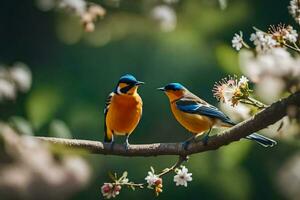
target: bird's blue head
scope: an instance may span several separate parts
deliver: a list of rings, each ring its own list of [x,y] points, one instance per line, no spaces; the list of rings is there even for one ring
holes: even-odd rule
[[[127,75],[124,75],[119,79],[118,84],[115,90],[116,93],[119,94],[134,94],[137,90],[138,86],[139,86],[145,83],[144,82],[138,81],[134,76],[130,74],[125,74]]]
[[[163,87],[157,89],[161,91],[162,91],[166,92],[165,93],[168,97],[170,101],[173,101],[180,98],[186,94],[187,90],[182,84],[178,83],[170,83]]]
[[[170,92],[175,91],[186,90],[186,89],[182,84],[178,83],[170,83],[165,86],[160,88],[158,88],[158,90],[163,91]]]

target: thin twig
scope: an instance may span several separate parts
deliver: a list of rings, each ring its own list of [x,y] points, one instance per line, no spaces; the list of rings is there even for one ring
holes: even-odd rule
[[[290,45],[285,43],[284,46],[285,46],[299,53],[300,53],[300,49],[294,47]]]
[[[173,171],[175,171],[175,169],[179,167],[182,163],[188,160],[188,156],[179,156],[179,157],[176,163],[170,167],[169,168],[165,168],[161,173],[157,174],[158,178],[159,176],[160,178]],[[125,182],[118,182],[118,181],[111,184],[115,185],[119,185],[124,186],[134,187],[145,188],[143,187],[147,184],[146,182],[144,183]]]
[[[253,98],[249,97],[246,99],[241,99],[240,102],[246,104],[254,106],[260,109],[263,109],[268,107],[267,105],[263,104],[264,103],[257,101],[259,100],[257,100]]]
[[[159,175],[158,173],[158,177],[161,177],[173,171],[178,167],[184,162],[187,161],[188,157],[186,156],[179,156],[179,159],[178,160],[172,167],[164,169]]]

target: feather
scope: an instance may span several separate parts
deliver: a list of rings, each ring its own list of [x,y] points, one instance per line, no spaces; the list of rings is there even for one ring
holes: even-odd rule
[[[228,116],[227,116],[222,112],[215,107],[205,102],[205,104],[195,101],[186,98],[182,98],[178,100],[177,99],[176,104],[177,107],[180,111],[192,114],[197,114],[207,116],[212,118],[221,120],[224,123],[232,125],[235,125],[235,123],[230,120]]]
[[[104,141],[107,142],[111,142],[111,138],[110,140],[109,137],[107,135],[107,131],[106,118],[107,114],[111,101],[111,100],[115,93],[113,92],[111,93],[110,93],[105,102],[104,115]]]
[[[246,139],[252,140],[265,147],[271,147],[277,144],[277,142],[271,139],[256,133],[254,133],[246,137]]]

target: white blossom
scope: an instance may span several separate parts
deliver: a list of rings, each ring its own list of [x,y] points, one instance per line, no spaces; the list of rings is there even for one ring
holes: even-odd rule
[[[10,76],[12,80],[16,83],[16,85],[20,91],[25,92],[29,90],[31,86],[32,80],[32,76],[31,72],[27,66],[25,64],[21,63],[16,63],[13,67],[9,69]]]
[[[284,39],[288,40],[288,41],[293,43],[296,42],[297,42],[298,34],[296,30],[294,29],[292,28],[294,27],[289,26],[288,32],[287,33],[284,37]]]
[[[252,82],[258,83],[262,77],[266,76],[287,77],[285,76],[291,77],[293,76],[297,79],[298,71],[300,66],[300,62],[298,63],[297,59],[293,58],[287,50],[283,48],[275,48],[264,54],[258,54],[256,57],[251,51],[245,51],[240,53],[240,64],[242,72],[248,77],[249,77]]]
[[[267,103],[271,103],[279,98],[288,86],[289,88],[291,80],[295,86],[298,84],[297,88],[300,88],[300,57],[293,57],[286,49],[282,48],[275,48],[264,54],[260,54],[256,55],[252,52],[248,51],[244,51],[239,54],[240,58],[240,64],[242,72],[253,82],[256,83],[256,90],[258,95],[261,99]]]
[[[235,93],[238,88],[239,87],[237,87],[233,85],[227,86],[229,85],[225,85],[223,93],[224,97],[224,102],[228,103],[231,102],[232,98],[233,98]]]
[[[275,47],[277,44],[276,40],[273,39],[272,36],[261,31],[256,31],[256,33],[252,33],[250,37],[250,41],[253,41],[253,43],[256,47],[256,51],[259,52],[265,52]]]
[[[269,104],[273,103],[273,102],[278,100],[285,89],[285,84],[284,80],[279,77],[273,76],[266,76],[262,77],[259,83],[255,85],[255,93],[259,96],[261,100]]]
[[[187,187],[187,182],[188,182],[192,181],[192,173],[188,173],[188,169],[184,166],[182,166],[182,168],[177,170],[176,175],[174,177],[174,182],[176,183],[176,187],[177,186],[181,185]]]
[[[179,2],[179,0],[163,0],[164,3],[170,4],[174,4]]]
[[[56,1],[54,0],[36,0],[36,5],[40,10],[44,11],[48,11],[52,9],[56,6]]]
[[[300,185],[300,173],[299,175],[300,167],[300,152],[296,152],[290,156],[286,159],[284,161],[280,166],[276,173],[276,177],[277,187],[280,191],[283,196],[284,199],[296,200],[299,199],[300,193],[300,189],[299,191]]]
[[[232,40],[232,47],[236,49],[238,52],[243,46],[243,39],[242,32],[240,32],[240,34],[235,33],[235,34]]]
[[[156,185],[156,183],[159,179],[160,181],[160,178],[152,172],[150,170],[148,173],[148,177],[147,175],[145,179],[147,182],[149,187],[150,186]]]
[[[16,95],[16,90],[15,86],[12,82],[5,79],[0,79],[0,102],[1,100],[5,100],[7,99],[11,100],[15,99]]]
[[[59,3],[59,7],[64,8],[70,9],[75,11],[78,15],[82,15],[86,10],[86,2],[83,0],[61,0],[60,5]]]
[[[240,86],[248,84],[249,80],[247,77],[243,76],[239,79],[238,86]]]
[[[236,104],[233,102],[233,98],[236,92],[237,91],[239,90],[239,86],[237,80],[233,77],[228,76],[230,77],[222,79],[220,82],[215,83],[213,90],[213,93],[216,98],[220,101],[224,103],[228,103]]]
[[[300,18],[299,13],[300,15],[300,9],[299,5],[298,0],[291,0],[290,3],[290,5],[288,7],[290,13],[298,24],[300,24]]]
[[[151,10],[151,15],[153,19],[159,22],[160,27],[162,31],[167,32],[173,31],[176,27],[177,21],[177,17],[175,11],[170,7],[166,5],[160,5],[155,7],[154,7],[152,11]]]
[[[56,4],[55,0],[36,0],[36,5],[40,10],[44,11],[48,11],[54,8]]]

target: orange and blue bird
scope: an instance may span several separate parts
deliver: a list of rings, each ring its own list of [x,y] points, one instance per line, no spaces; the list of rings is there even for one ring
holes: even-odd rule
[[[172,112],[178,122],[186,129],[194,135],[193,137],[185,141],[183,144],[184,149],[187,149],[189,143],[197,137],[206,134],[204,138],[204,144],[208,144],[207,143],[211,129],[215,127],[230,127],[235,125],[235,123],[231,121],[229,117],[215,107],[211,105],[194,94],[187,89],[180,83],[170,83],[163,87],[158,89],[165,92],[169,99]],[[246,137],[246,139],[252,140],[260,144],[265,147],[274,146],[276,143],[276,141],[256,133],[254,133]]]
[[[114,140],[114,136],[119,135],[126,136],[125,146],[127,150],[129,143],[128,138],[137,126],[141,118],[142,114],[142,108],[143,102],[137,91],[140,85],[144,84],[144,82],[138,81],[133,75],[127,74],[120,78],[117,85],[112,93],[111,92],[106,101],[104,112],[105,118],[104,125],[105,123],[105,133],[104,142],[110,142],[113,146]]]

